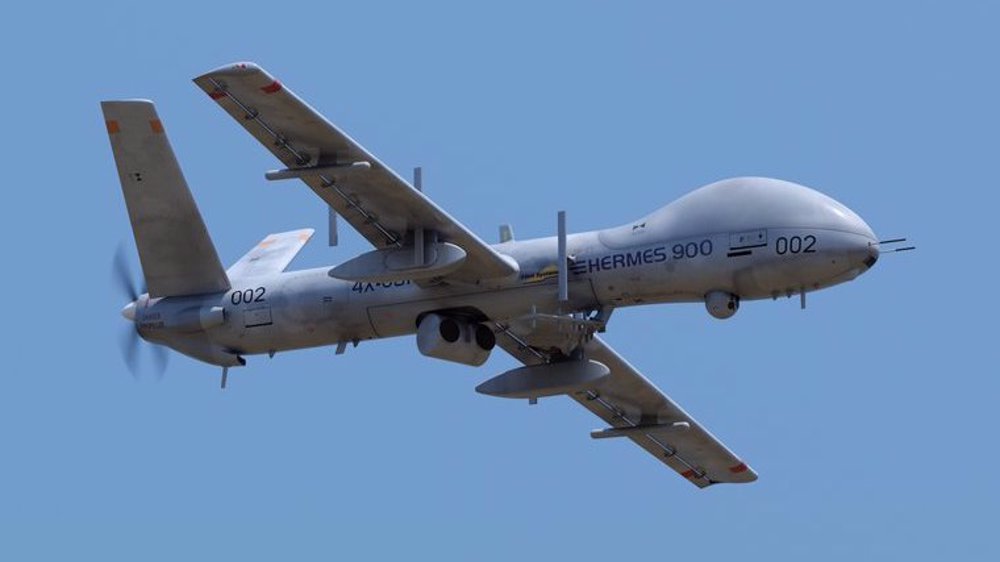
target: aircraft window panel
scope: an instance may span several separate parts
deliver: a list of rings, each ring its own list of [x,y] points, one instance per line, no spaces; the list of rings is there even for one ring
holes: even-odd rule
[[[730,233],[730,250],[734,250],[767,246],[767,232],[764,228],[755,230]]]
[[[244,324],[246,328],[271,325],[272,321],[271,310],[270,306],[265,306],[244,310]]]

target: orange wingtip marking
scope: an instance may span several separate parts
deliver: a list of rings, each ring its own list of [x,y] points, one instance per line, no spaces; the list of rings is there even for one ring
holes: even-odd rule
[[[749,469],[745,463],[741,463],[737,465],[730,467],[729,470],[732,473],[736,474],[745,472]]]
[[[681,473],[681,477],[682,476],[686,478],[692,478],[696,474],[694,470],[689,469]]]
[[[265,239],[258,244],[259,247],[265,247],[270,245],[274,243],[276,241],[273,239]]]
[[[300,241],[308,241],[311,235],[310,234],[302,233],[304,234],[300,234],[299,237]]]
[[[220,90],[216,90],[208,93],[211,99],[217,100],[223,98],[227,96],[227,92]]]
[[[106,123],[107,130],[109,134],[116,134],[120,132],[120,128],[119,123],[115,120],[107,120]]]
[[[260,88],[264,93],[268,94],[272,94],[277,92],[281,90],[283,86],[276,80],[270,84],[266,86]]]
[[[153,119],[155,120],[150,120],[149,124],[151,129],[153,133],[160,134],[164,132],[164,130],[161,121],[157,119]]]

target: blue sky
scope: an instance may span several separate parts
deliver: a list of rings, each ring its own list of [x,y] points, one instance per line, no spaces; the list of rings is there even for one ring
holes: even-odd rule
[[[495,3],[170,3],[103,2],[7,7],[2,25],[5,189],[3,212],[6,361],[0,375],[0,558],[9,560],[235,558],[471,560],[654,558],[996,560],[998,363],[994,303],[998,270],[992,245],[997,214],[997,8],[989,2],[687,3],[645,2]],[[812,295],[804,313],[795,300],[747,303],[732,321],[716,322],[697,304],[618,311],[606,339],[757,469],[755,484],[697,490],[626,442],[592,442],[587,433],[601,422],[565,398],[544,400],[536,407],[477,395],[475,384],[515,364],[498,353],[479,371],[423,358],[410,338],[368,343],[339,357],[327,348],[253,359],[218,392],[218,371],[175,354],[163,382],[130,377],[119,354],[121,300],[109,286],[111,254],[131,234],[97,102],[122,96],[154,99],[223,261],[232,262],[267,232],[325,224],[325,209],[304,186],[263,181],[274,160],[189,81],[205,70],[236,60],[256,60],[398,171],[425,166],[425,191],[487,240],[507,221],[521,238],[553,233],[557,209],[567,209],[571,230],[623,224],[705,183],[735,175],[771,175],[816,187],[853,208],[883,237],[909,236],[920,250],[886,258],[858,281]],[[337,263],[366,248],[363,239],[345,229],[338,249],[313,241],[292,267]]]

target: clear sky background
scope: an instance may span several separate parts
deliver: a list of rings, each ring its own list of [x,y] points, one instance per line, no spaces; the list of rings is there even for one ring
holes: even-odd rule
[[[106,2],[6,5],[0,26],[3,115],[4,362],[0,368],[0,560],[356,559],[996,560],[998,519],[997,306],[998,10],[992,2],[568,2],[160,3]],[[605,338],[760,472],[756,484],[696,489],[627,441],[595,442],[587,434],[602,422],[566,398],[545,399],[537,407],[477,395],[474,386],[515,363],[500,352],[478,370],[422,357],[411,338],[366,343],[340,357],[327,348],[252,359],[220,393],[217,369],[174,354],[165,379],[131,378],[119,354],[122,300],[110,287],[111,255],[130,230],[98,103],[104,98],[153,98],[224,263],[233,261],[268,232],[325,224],[325,208],[304,185],[263,180],[276,161],[189,81],[203,71],[237,60],[257,61],[404,176],[424,165],[426,192],[488,241],[509,221],[520,238],[553,234],[557,210],[566,209],[572,231],[626,223],[705,183],[736,175],[769,175],[813,186],[854,208],[883,237],[909,236],[919,251],[886,257],[857,281],[812,295],[805,313],[794,300],[750,302],[729,322],[714,321],[699,304],[619,310]],[[346,226],[341,247],[327,248],[319,235],[292,267],[337,263],[367,248]]]

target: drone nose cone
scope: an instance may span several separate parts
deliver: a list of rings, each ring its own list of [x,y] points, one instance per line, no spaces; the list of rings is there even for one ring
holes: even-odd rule
[[[863,262],[866,268],[870,269],[877,261],[880,255],[879,246],[874,242],[870,242],[867,247],[867,255],[864,259]]]
[[[126,319],[133,322],[135,321],[136,311],[136,306],[135,302],[131,302],[122,309],[121,312],[122,316]]]
[[[878,240],[875,234],[871,228],[864,220],[859,218],[859,225],[857,225],[857,231],[870,241],[873,245],[877,243]]]
[[[853,222],[851,230],[860,235],[860,239],[857,244],[858,248],[855,254],[863,266],[862,271],[869,269],[876,263],[880,255],[878,243],[878,240],[870,226],[859,216]]]

